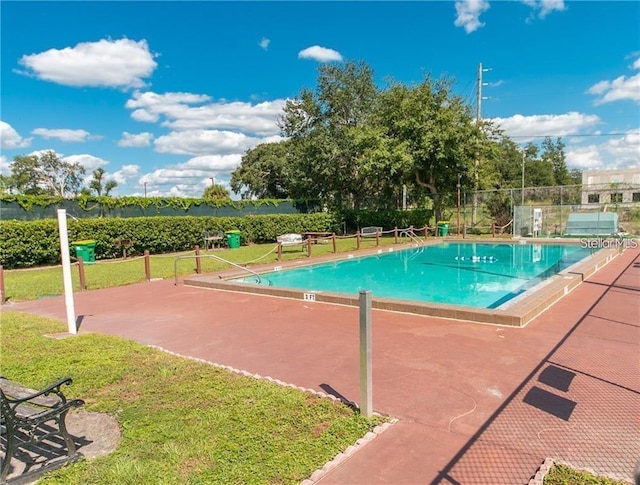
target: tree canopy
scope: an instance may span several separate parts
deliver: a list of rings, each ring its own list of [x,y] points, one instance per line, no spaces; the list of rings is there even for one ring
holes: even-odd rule
[[[50,195],[64,197],[71,197],[78,194],[82,185],[85,169],[77,162],[69,162],[61,160],[54,151],[47,151],[43,153],[24,156],[15,156],[10,165],[11,173],[5,182],[8,188],[27,195]]]
[[[467,181],[473,157],[484,134],[474,123],[470,107],[460,98],[452,94],[450,80],[436,80],[426,77],[419,85],[409,86],[394,82],[384,90],[377,87],[372,69],[364,63],[346,62],[340,65],[332,64],[320,66],[316,90],[303,89],[299,95],[286,103],[279,124],[286,140],[277,144],[259,145],[245,154],[241,164],[232,176],[232,188],[246,197],[269,197],[318,198],[331,209],[397,208],[401,204],[403,187],[408,187],[413,194],[425,193],[437,200],[439,194],[455,188],[459,175]]]

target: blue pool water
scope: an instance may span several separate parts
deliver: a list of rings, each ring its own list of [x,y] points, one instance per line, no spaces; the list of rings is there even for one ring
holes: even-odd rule
[[[538,283],[590,255],[592,251],[575,245],[523,244],[444,243],[390,252],[386,251],[373,256],[360,257],[288,270],[266,273],[261,275],[261,284],[319,292],[331,292],[356,294],[361,290],[371,290],[373,297],[452,304],[481,308],[495,308],[522,293]],[[234,280],[255,283],[257,278],[248,277]]]

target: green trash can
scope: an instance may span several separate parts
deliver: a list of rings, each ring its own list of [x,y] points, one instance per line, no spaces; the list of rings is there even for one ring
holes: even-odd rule
[[[440,221],[437,223],[438,231],[439,235],[445,237],[443,236],[447,236],[449,229],[449,222],[445,221]]]
[[[230,249],[236,249],[240,247],[241,233],[239,230],[230,230],[225,232],[227,243]]]
[[[81,256],[83,263],[90,264],[95,263],[95,252],[96,240],[81,240],[79,241],[74,241],[71,243],[76,253],[76,257],[80,258]]]

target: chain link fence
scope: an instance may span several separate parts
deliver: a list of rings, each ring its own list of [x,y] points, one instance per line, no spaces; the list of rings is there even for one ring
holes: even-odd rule
[[[508,234],[518,237],[550,237],[567,235],[567,222],[571,214],[592,214],[592,218],[597,222],[601,213],[617,213],[618,226],[617,232],[636,236],[640,235],[640,184],[601,184],[599,185],[580,185],[545,187],[531,187],[485,191],[438,194],[442,201],[446,201],[442,210],[442,218],[450,222],[450,234]]]

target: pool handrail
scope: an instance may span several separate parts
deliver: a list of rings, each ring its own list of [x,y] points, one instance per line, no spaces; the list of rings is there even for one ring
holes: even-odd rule
[[[215,255],[205,254],[198,254],[194,255],[189,255],[179,256],[175,258],[174,263],[174,286],[178,284],[177,266],[178,260],[182,259],[193,258],[197,258],[208,257],[228,264],[232,266],[250,273],[255,276],[256,276],[258,284],[262,284],[262,279],[258,273],[250,269],[245,267],[229,261],[225,259]]]
[[[424,244],[424,241],[418,238],[412,231],[406,229],[401,231],[400,232],[400,236],[405,235],[411,239],[417,244],[419,245],[419,246]]]

